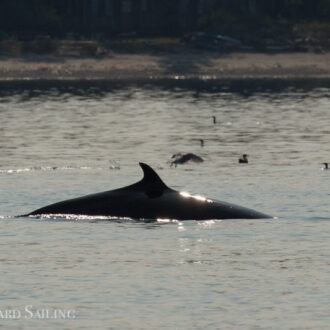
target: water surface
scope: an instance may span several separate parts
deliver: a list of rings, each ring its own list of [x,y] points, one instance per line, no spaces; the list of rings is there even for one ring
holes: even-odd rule
[[[215,82],[211,84],[143,85],[110,86],[85,84],[43,87],[34,85],[3,87],[0,92],[0,158],[1,293],[0,311],[18,309],[22,315],[17,320],[0,318],[0,324],[11,329],[25,328],[42,329],[49,324],[58,327],[86,329],[117,329],[234,328],[327,329],[330,322],[329,303],[329,172],[321,170],[323,161],[330,161],[328,115],[330,88],[324,87],[243,85],[232,86]],[[246,206],[276,216],[276,220],[195,221],[164,223],[143,223],[93,218],[47,219],[13,217],[53,202],[131,184],[142,177],[139,160],[153,166],[165,182],[171,187]],[[204,158],[204,163],[169,168],[169,159],[176,152],[192,152]],[[42,309],[74,311],[75,318],[30,317],[24,309],[31,305],[34,311]],[[239,165],[237,160],[244,153],[249,154],[249,165]],[[212,116],[216,116],[218,122],[213,125]],[[200,146],[200,138],[205,141],[204,147]]]

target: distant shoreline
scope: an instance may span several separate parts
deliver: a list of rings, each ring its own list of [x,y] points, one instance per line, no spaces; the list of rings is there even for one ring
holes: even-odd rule
[[[169,81],[192,80],[202,80],[206,81],[221,80],[296,80],[330,80],[330,53],[278,53],[274,54],[262,53],[223,53],[199,51],[190,52],[186,51],[177,53],[133,54],[112,54],[101,57],[71,57],[49,56],[0,57],[0,82],[39,81],[88,81],[149,82],[165,80]]]

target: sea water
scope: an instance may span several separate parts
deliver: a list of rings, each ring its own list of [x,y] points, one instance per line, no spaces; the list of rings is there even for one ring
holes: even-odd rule
[[[328,329],[330,322],[330,239],[329,189],[330,171],[322,170],[322,163],[330,160],[329,98],[330,90],[327,86],[276,85],[259,83],[243,83],[237,86],[215,81],[211,82],[158,84],[115,84],[76,83],[40,85],[31,83],[2,85],[0,92],[0,183],[0,325],[7,329],[43,329],[47,327],[71,329]],[[257,220],[142,222],[96,217],[19,218],[13,217],[57,201],[121,187],[138,181],[143,175],[138,165],[141,161],[151,165],[169,187],[245,206],[272,215],[275,219]],[[196,154],[204,159],[204,163],[190,163],[170,168],[171,155],[179,152]],[[249,155],[249,164],[238,164],[238,159],[244,153]],[[217,116],[215,125],[211,116]]]

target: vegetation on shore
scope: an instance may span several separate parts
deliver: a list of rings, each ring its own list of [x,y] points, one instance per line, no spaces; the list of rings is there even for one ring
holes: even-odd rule
[[[176,30],[170,35],[164,35],[164,31],[153,30],[144,35],[138,32],[108,36],[104,31],[93,30],[92,24],[89,29],[73,31],[72,26],[68,25],[68,17],[58,9],[66,2],[62,0],[57,2],[40,0],[22,1],[4,0],[0,6],[0,56],[18,56],[28,54],[44,54],[94,56],[106,54],[112,51],[125,52],[166,51],[179,51],[186,46],[200,47],[220,51],[228,50],[227,46],[219,43],[214,47],[211,40],[202,39],[202,42],[186,42],[185,46],[180,42],[187,31]],[[271,0],[267,1],[255,0],[243,2],[233,1],[231,5],[224,5],[224,1],[213,1],[212,9],[197,15],[194,29],[209,35],[226,35],[241,41],[241,47],[236,45],[235,49],[264,51],[272,48],[273,50],[326,51],[330,50],[330,0]],[[248,2],[248,10],[243,10]],[[176,9],[174,0],[172,6]]]
[[[8,40],[0,41],[0,56],[20,56],[29,54],[67,56],[102,56],[110,54],[113,52],[124,53],[164,52],[178,52],[184,48],[184,47],[179,38],[171,38],[165,37],[163,38],[128,38],[101,40],[94,39],[92,40],[67,40],[69,39],[60,40],[49,38],[44,38],[26,41]]]

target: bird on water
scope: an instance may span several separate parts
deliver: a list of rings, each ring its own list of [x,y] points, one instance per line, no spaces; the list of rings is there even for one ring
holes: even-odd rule
[[[183,154],[181,153],[177,153],[172,156],[171,159],[173,159],[173,161],[171,161],[171,168],[174,164],[175,168],[178,164],[184,164],[190,161],[198,163],[200,163],[204,161],[202,158],[192,153]]]
[[[238,161],[240,163],[248,163],[248,157],[247,159],[248,155],[247,154],[243,154],[241,159],[240,157]]]

